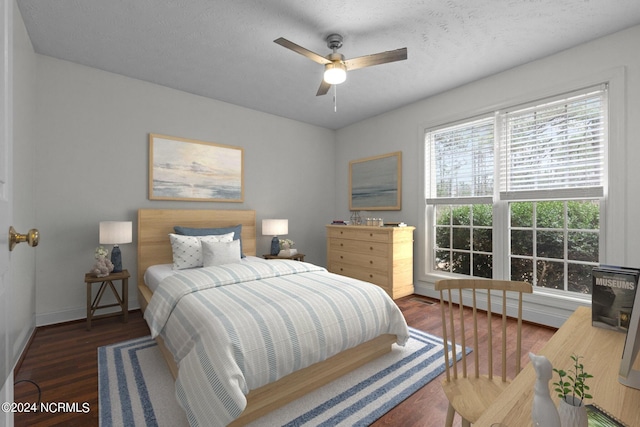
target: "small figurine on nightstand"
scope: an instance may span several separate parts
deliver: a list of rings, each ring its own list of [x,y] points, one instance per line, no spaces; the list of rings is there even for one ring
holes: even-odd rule
[[[96,261],[90,272],[96,275],[96,277],[104,277],[108,276],[111,271],[113,271],[114,267],[111,261],[107,258],[108,252],[103,246],[96,247],[94,258],[95,257]]]
[[[296,243],[289,239],[280,239],[279,241],[280,247],[280,251],[278,254],[279,257],[289,257],[297,254],[297,249],[293,248],[294,244]]]

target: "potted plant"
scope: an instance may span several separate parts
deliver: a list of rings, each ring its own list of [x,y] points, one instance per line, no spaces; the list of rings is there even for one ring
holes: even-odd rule
[[[593,398],[587,391],[591,388],[586,384],[586,380],[594,376],[584,371],[584,365],[580,362],[581,356],[572,354],[573,367],[568,371],[554,368],[553,371],[557,373],[559,377],[558,381],[553,383],[556,392],[560,400],[558,411],[562,427],[588,427],[588,422],[586,409],[584,399]]]

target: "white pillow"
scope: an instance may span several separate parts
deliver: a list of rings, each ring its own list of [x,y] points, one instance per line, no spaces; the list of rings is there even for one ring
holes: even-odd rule
[[[203,266],[206,267],[241,262],[240,240],[233,240],[230,242],[202,242],[203,254]]]
[[[221,235],[191,236],[178,235],[170,233],[169,236],[172,247],[173,257],[173,269],[183,269],[199,267],[203,267],[202,242],[229,242],[233,241],[234,232]]]

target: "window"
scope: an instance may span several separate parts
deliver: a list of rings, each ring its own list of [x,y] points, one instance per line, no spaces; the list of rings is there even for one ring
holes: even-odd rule
[[[488,204],[462,205],[449,205],[439,204],[434,207],[436,221],[435,230],[434,269],[442,271],[480,277],[491,278],[493,273],[492,228],[492,206]]]
[[[510,221],[509,232],[510,248],[509,255],[510,279],[535,283],[538,287],[591,294],[591,268],[598,264],[599,252],[599,200],[586,200],[522,202],[509,202],[509,213]]]
[[[427,202],[434,206],[434,237],[433,265],[436,270],[488,278],[492,277],[493,266],[492,237],[492,204],[494,189],[494,119],[492,116],[440,129],[427,133],[427,142],[431,174],[430,179],[434,194]]]
[[[428,255],[431,271],[461,274],[476,277],[508,278],[527,281],[541,288],[589,294],[591,290],[590,270],[599,260],[601,208],[604,192],[607,99],[606,88],[602,86],[581,91],[495,113],[491,115],[428,130],[425,134],[427,214],[431,232]]]

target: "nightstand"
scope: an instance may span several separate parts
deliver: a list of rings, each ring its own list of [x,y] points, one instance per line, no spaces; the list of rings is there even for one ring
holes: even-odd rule
[[[300,261],[304,261],[304,259],[305,255],[301,253],[295,253],[297,254],[287,257],[283,257],[275,255],[265,254],[263,256],[264,259],[287,259]]]
[[[128,279],[130,275],[127,269],[117,273],[112,273],[103,277],[97,277],[92,273],[85,274],[85,278],[87,297],[87,330],[91,330],[91,321],[94,319],[122,315],[124,324],[128,322]],[[117,301],[116,303],[104,305],[99,305],[106,288],[110,288]],[[96,310],[118,306],[122,309],[118,312],[95,315]],[[92,287],[94,283],[101,283],[95,298],[92,299]],[[121,280],[121,293],[119,294],[113,282]]]

